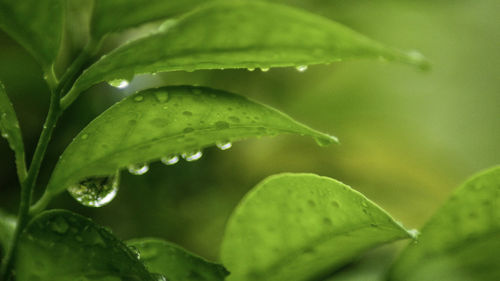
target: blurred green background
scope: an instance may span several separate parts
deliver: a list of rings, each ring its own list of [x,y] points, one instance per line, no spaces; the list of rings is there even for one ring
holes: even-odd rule
[[[345,62],[324,66],[311,66],[303,74],[291,68],[272,69],[268,72],[239,70],[180,72],[137,76],[126,90],[117,90],[105,84],[97,85],[81,96],[63,116],[52,141],[41,174],[40,183],[45,184],[58,157],[68,143],[85,125],[113,103],[136,90],[160,85],[191,84],[205,85],[238,93],[272,106],[315,128],[339,137],[342,145],[320,148],[311,139],[294,136],[283,136],[238,142],[229,151],[220,151],[215,148],[205,149],[203,159],[193,163],[182,162],[172,167],[152,162],[150,172],[143,176],[133,176],[123,171],[120,192],[112,203],[102,208],[92,209],[81,206],[67,194],[60,195],[49,207],[66,208],[91,217],[98,223],[110,227],[117,236],[123,239],[150,236],[168,239],[210,259],[216,259],[226,220],[236,204],[247,191],[267,176],[282,172],[311,172],[340,180],[365,194],[410,228],[419,228],[459,184],[472,174],[500,162],[500,43],[499,22],[500,6],[496,0],[454,1],[364,0],[354,1],[332,0],[276,1],[302,8],[335,20],[386,44],[406,50],[418,49],[433,62],[433,71],[424,73],[404,65],[367,60]],[[4,83],[18,113],[28,155],[32,155],[48,106],[48,90],[41,76],[41,71],[32,57],[4,33],[0,33],[0,80]],[[11,152],[3,138],[0,142],[0,205],[2,209],[14,213],[19,201],[19,189]]]

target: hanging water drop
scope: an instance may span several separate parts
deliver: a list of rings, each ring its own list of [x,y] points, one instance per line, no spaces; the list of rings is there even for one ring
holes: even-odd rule
[[[306,65],[300,65],[302,66],[297,66],[296,69],[297,71],[302,72],[306,71],[308,68],[308,66]]]
[[[161,162],[166,165],[174,165],[174,164],[178,163],[179,159],[180,158],[176,155],[168,155],[170,156],[163,157],[161,158]]]
[[[129,165],[128,170],[131,174],[136,175],[143,175],[147,172],[149,171],[149,165],[145,163],[140,163],[142,164],[137,164]]]
[[[198,151],[186,152],[184,153],[180,156],[184,159],[189,162],[192,162],[198,160],[202,157],[203,154],[201,150],[196,150]]]
[[[108,84],[113,87],[120,89],[124,89],[125,88],[129,85],[129,81],[128,81],[124,79],[115,79],[110,81],[109,80]]]
[[[263,72],[266,72],[270,70],[270,68],[266,67],[265,67],[261,68],[262,73]]]
[[[253,71],[256,69],[252,67],[253,68],[247,68],[247,70],[252,72]]]
[[[119,172],[116,172],[116,174],[110,176],[104,177],[94,177],[83,180],[78,183],[71,186],[67,189],[71,196],[83,205],[90,207],[100,207],[105,205],[112,201],[116,195],[118,190],[119,184]]]
[[[232,143],[228,141],[219,141],[221,142],[216,142],[216,146],[221,150],[226,150],[232,147]]]

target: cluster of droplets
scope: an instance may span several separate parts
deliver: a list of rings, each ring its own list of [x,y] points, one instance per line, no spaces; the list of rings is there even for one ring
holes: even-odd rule
[[[115,197],[117,193],[119,186],[119,172],[116,172],[114,175],[102,177],[93,177],[85,179],[76,184],[72,185],[67,189],[71,196],[83,205],[90,207],[100,207],[105,205],[112,201]]]
[[[298,65],[300,66],[296,66],[295,69],[300,72],[303,72],[307,70],[308,68],[308,66],[306,65]],[[259,69],[263,72],[267,72],[271,69],[268,67],[262,67]],[[251,72],[255,70],[255,68],[254,67],[250,67],[246,69]]]

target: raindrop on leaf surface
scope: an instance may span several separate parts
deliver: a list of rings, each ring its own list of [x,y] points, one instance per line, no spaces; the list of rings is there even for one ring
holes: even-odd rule
[[[166,165],[174,165],[174,164],[178,163],[179,159],[180,158],[176,155],[168,155],[170,156],[163,157],[161,158],[161,162]]]
[[[83,180],[78,183],[73,185],[68,188],[70,195],[83,205],[90,207],[100,207],[105,205],[112,201],[116,195],[119,187],[119,171],[115,175],[104,177],[94,177]]]
[[[306,65],[300,65],[302,66],[297,66],[296,69],[297,71],[302,72],[306,71],[308,68],[308,66]]]
[[[232,147],[232,143],[228,141],[220,141],[222,142],[217,142],[216,144],[217,148],[219,148],[221,150],[226,150]]]
[[[183,159],[184,159],[189,162],[192,162],[198,160],[202,157],[203,154],[201,150],[196,150],[198,151],[186,152],[181,155]]]
[[[129,172],[134,175],[143,175],[149,171],[149,165],[145,163],[140,163],[142,164],[134,164],[129,166],[128,169]]]
[[[108,82],[109,85],[116,88],[120,89],[124,89],[125,88],[129,85],[129,81],[128,81],[124,79],[116,79]]]

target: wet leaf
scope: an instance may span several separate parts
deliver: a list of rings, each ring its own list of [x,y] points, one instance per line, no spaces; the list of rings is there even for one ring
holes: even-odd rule
[[[470,280],[481,281],[500,280],[500,165],[473,177],[463,184],[426,224],[422,229],[418,243],[409,245],[392,268],[389,280],[421,281],[428,280],[450,280],[463,281]]]
[[[223,281],[225,277],[229,274],[222,265],[210,262],[172,243],[158,239],[148,238],[131,240],[127,244],[136,248],[140,254],[140,258],[150,272],[160,273],[166,277],[169,281]]]
[[[20,238],[17,256],[16,275],[16,281],[66,281],[70,280],[143,281],[158,281],[146,269],[129,248],[108,231],[95,224],[91,220],[68,211],[60,210],[52,210],[40,214],[32,220]]]
[[[408,232],[379,207],[359,193],[347,186],[332,179],[311,174],[281,174],[267,178],[246,195],[237,207],[229,220],[223,240],[221,252],[222,262],[231,273],[227,280],[249,281],[254,280],[297,280],[318,280],[324,275],[338,268],[363,252],[378,245],[396,240],[411,237]]]

